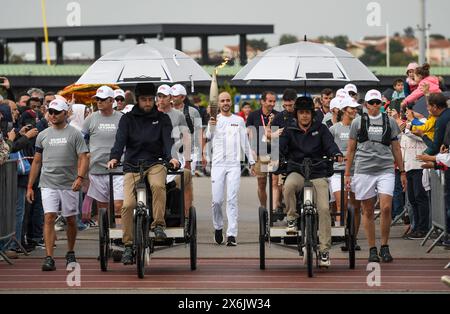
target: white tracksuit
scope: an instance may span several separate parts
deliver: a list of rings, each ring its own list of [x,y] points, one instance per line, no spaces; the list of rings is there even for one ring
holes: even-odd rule
[[[215,230],[219,230],[223,229],[223,221],[222,206],[224,198],[225,182],[227,187],[227,205],[226,209],[227,213],[228,226],[226,236],[232,236],[236,237],[238,232],[238,195],[240,180],[241,168],[240,170],[241,160],[244,160],[241,151],[245,152],[250,164],[254,164],[254,159],[251,153],[249,141],[247,135],[245,123],[241,117],[236,115],[232,115],[228,117],[218,114],[216,127],[208,125],[206,136],[208,139],[212,139],[212,167],[211,171],[212,191],[212,201],[213,223]]]

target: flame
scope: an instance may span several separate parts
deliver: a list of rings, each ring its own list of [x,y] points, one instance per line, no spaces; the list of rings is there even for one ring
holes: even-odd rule
[[[223,62],[215,68],[215,74],[218,75],[219,69],[221,69],[228,63],[229,59],[228,57],[225,57]]]

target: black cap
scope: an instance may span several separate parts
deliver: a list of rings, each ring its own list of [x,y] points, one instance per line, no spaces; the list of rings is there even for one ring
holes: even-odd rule
[[[155,96],[156,94],[156,88],[154,84],[152,83],[139,83],[136,85],[135,92],[135,96],[138,97],[144,95],[148,95]]]
[[[296,98],[294,109],[296,110],[294,111],[301,110],[310,110],[310,111],[314,112],[315,108],[313,100],[311,97],[303,96]]]
[[[283,100],[288,101],[296,100],[297,96],[297,92],[293,89],[289,89],[289,88],[284,90],[282,98]]]

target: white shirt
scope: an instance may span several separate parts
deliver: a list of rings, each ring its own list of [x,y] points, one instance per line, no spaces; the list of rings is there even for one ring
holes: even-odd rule
[[[217,123],[215,127],[210,125],[209,124],[205,135],[208,139],[212,139],[212,165],[239,166],[244,159],[240,151],[243,151],[247,157],[251,165],[255,163],[254,159],[251,153],[249,140],[247,135],[245,123],[242,117],[236,115],[226,116],[219,114],[217,117]]]

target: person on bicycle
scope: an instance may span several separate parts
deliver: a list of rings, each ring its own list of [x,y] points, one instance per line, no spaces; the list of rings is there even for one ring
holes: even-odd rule
[[[305,158],[311,158],[315,164],[325,156],[330,157],[336,157],[339,162],[343,161],[342,153],[334,141],[333,137],[327,127],[320,121],[314,119],[315,113],[313,100],[309,97],[302,96],[296,99],[295,106],[294,123],[286,127],[280,138],[280,161],[287,161],[287,177],[283,189],[283,196],[286,203],[288,226],[288,233],[297,233],[297,220],[299,216],[296,204],[297,204],[296,195],[303,189],[304,183],[304,170],[288,162],[302,163]],[[320,266],[325,267],[330,266],[329,250],[331,247],[331,218],[329,210],[328,178],[332,173],[325,164],[321,163],[316,166],[312,166],[310,178],[316,190],[315,200],[319,217],[319,233],[320,255],[319,260]]]
[[[400,133],[400,129],[394,119],[386,114],[380,112],[382,101],[381,93],[377,90],[369,90],[365,96],[367,112],[353,120],[350,128],[349,139],[347,146],[345,176],[346,189],[354,188],[356,200],[360,200],[363,214],[363,221],[368,242],[370,248],[368,262],[375,262],[388,262],[392,262],[393,258],[389,250],[388,244],[391,220],[392,200],[395,185],[394,160],[401,174],[401,182],[404,190],[406,186],[406,174],[403,162],[400,144],[397,137]],[[378,254],[375,244],[375,231],[374,210],[377,193],[380,201],[381,219],[380,223],[381,239],[381,247]],[[351,175],[351,169],[355,159],[355,169],[353,179]]]
[[[133,211],[136,206],[135,185],[140,179],[138,163],[145,162],[145,173],[152,192],[152,213],[153,221],[150,228],[154,232],[156,240],[162,240],[166,238],[165,230],[166,185],[167,169],[161,164],[161,160],[172,164],[175,168],[179,168],[179,161],[171,156],[173,141],[171,136],[172,126],[170,119],[167,115],[157,110],[155,103],[156,90],[154,84],[142,83],[136,86],[135,92],[138,104],[129,112],[122,117],[119,124],[114,145],[111,151],[108,168],[114,168],[120,160],[125,149],[125,156],[123,166],[124,176],[124,201],[122,211],[123,239],[122,240],[125,245],[125,250],[122,257],[122,262],[126,265],[133,264]]]

